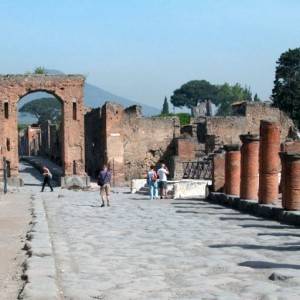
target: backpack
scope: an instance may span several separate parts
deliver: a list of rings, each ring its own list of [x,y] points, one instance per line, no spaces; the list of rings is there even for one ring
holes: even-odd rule
[[[107,176],[107,171],[104,177],[102,177],[101,171],[98,176],[97,183],[98,185],[102,187],[105,183],[105,180]]]
[[[152,183],[153,182],[156,182],[158,178],[157,174],[154,170],[150,179]]]

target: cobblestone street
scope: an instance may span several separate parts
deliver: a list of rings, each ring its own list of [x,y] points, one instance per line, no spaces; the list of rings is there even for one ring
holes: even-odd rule
[[[56,275],[56,283],[62,299],[232,299],[299,299],[300,295],[300,251],[299,230],[293,227],[243,214],[202,200],[148,200],[145,195],[129,194],[129,189],[113,189],[111,207],[101,208],[98,192],[89,192],[62,190],[58,188],[54,193],[46,192],[32,201],[42,201],[45,209],[54,256]],[[35,193],[39,192],[38,181],[35,187],[32,182],[38,179],[38,174],[26,188]],[[268,279],[273,272],[272,280]]]

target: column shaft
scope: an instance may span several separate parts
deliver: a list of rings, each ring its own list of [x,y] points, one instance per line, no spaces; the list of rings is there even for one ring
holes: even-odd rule
[[[240,159],[241,157],[239,147],[238,145],[227,145],[224,147],[226,151],[225,158],[225,193],[229,195],[233,195],[238,196],[240,195]]]
[[[280,129],[278,123],[270,122],[262,120],[260,124],[260,141],[259,164],[259,203],[264,204],[270,204],[275,202],[278,198],[279,176],[280,161],[279,157],[280,145]]]
[[[259,171],[259,139],[258,135],[253,135],[247,134],[245,135],[241,135],[240,138],[242,142],[241,153],[241,171],[240,194],[240,198],[245,199],[258,200]]]

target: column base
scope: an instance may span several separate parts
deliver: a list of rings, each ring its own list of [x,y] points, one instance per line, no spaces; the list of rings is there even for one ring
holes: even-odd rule
[[[90,177],[86,175],[66,175],[68,176],[61,177],[61,188],[72,189],[84,189],[89,187],[90,185]]]
[[[24,182],[22,178],[18,176],[11,176],[13,177],[8,177],[7,180],[7,185],[10,186],[16,187],[20,187],[24,186]]]

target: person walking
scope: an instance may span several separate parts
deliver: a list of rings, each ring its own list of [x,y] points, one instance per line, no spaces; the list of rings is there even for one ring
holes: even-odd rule
[[[42,171],[44,172],[42,173],[44,178],[41,192],[44,192],[44,187],[45,189],[46,184],[50,187],[51,191],[52,192],[53,192],[53,188],[51,184],[52,175],[49,169],[45,166],[43,166]]]
[[[148,171],[147,178],[147,183],[149,187],[150,193],[150,200],[157,199],[158,199],[158,184],[157,182],[158,178],[157,174],[155,170],[155,166],[151,165],[153,166],[150,166],[150,170]]]
[[[111,178],[112,176],[110,171],[106,165],[104,165],[102,170],[99,172],[98,179],[98,184],[100,187],[100,194],[102,202],[101,207],[104,207],[105,205],[105,200],[106,198],[107,206],[110,206],[109,198],[110,194]]]
[[[157,171],[158,177],[159,178],[158,185],[160,193],[160,198],[162,199],[167,197],[167,175],[169,175],[169,172],[165,164],[163,163],[162,162],[160,169]]]

